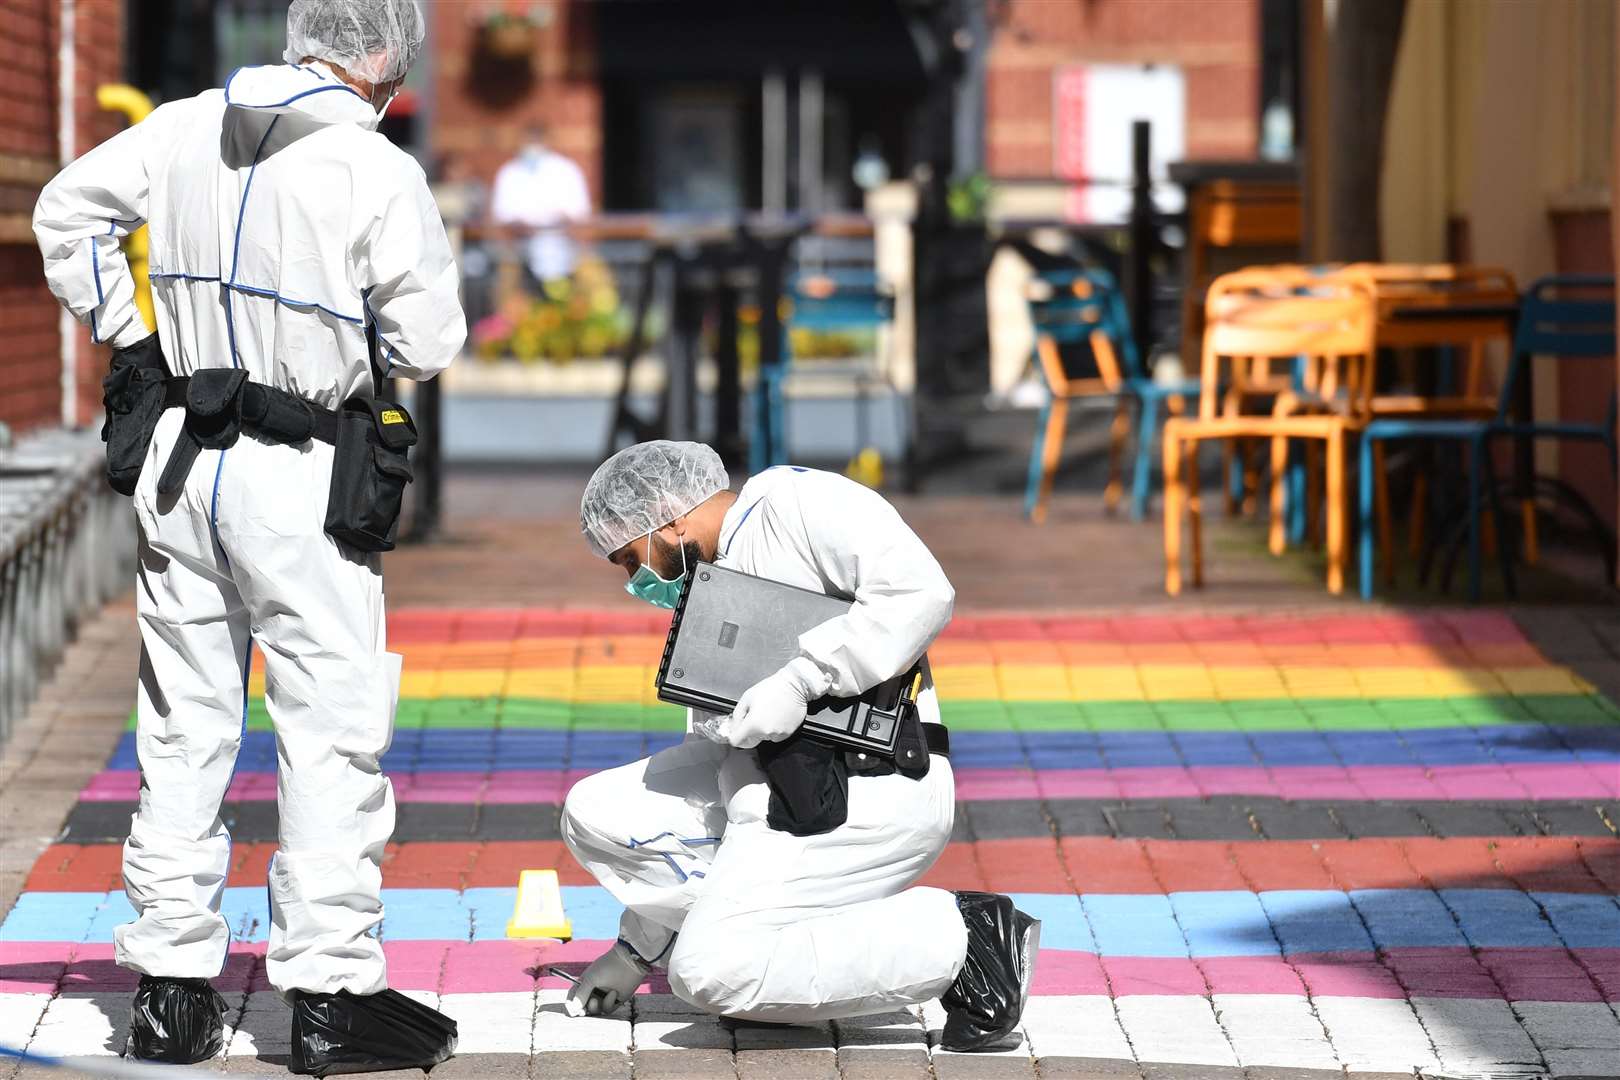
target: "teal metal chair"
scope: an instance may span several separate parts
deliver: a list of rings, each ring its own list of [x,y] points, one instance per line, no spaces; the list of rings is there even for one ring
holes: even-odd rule
[[[874,271],[842,269],[814,273],[800,272],[791,277],[786,292],[792,310],[783,323],[782,338],[783,363],[761,373],[760,393],[765,394],[770,429],[777,434],[775,439],[756,437],[750,440],[752,471],[757,472],[771,466],[785,463],[787,434],[783,386],[793,361],[791,338],[794,329],[828,332],[881,329],[892,324],[894,317],[894,297],[881,283]],[[863,375],[858,390],[856,422],[857,453],[867,446],[869,429],[865,406],[868,379],[876,377],[887,383],[887,374],[878,370],[874,375]]]
[[[1529,366],[1538,356],[1552,362],[1612,360],[1616,353],[1614,276],[1610,275],[1555,275],[1535,281],[1521,298],[1512,357],[1494,416],[1487,420],[1382,419],[1371,422],[1361,434],[1359,484],[1359,574],[1362,599],[1371,599],[1374,591],[1374,443],[1402,438],[1461,442],[1468,466],[1464,512],[1457,526],[1465,536],[1469,601],[1477,601],[1481,595],[1482,515],[1488,500],[1496,531],[1500,568],[1508,594],[1516,593],[1507,515],[1502,511],[1491,449],[1492,440],[1511,438],[1521,445],[1540,438],[1596,442],[1607,448],[1611,485],[1617,485],[1616,442],[1617,403],[1611,393],[1603,421],[1567,420],[1548,422],[1518,419],[1516,405],[1531,376]],[[1580,495],[1554,477],[1533,477],[1533,489],[1520,496],[1541,494],[1572,507],[1591,526],[1604,557],[1609,581],[1615,577],[1615,543],[1605,524]]]
[[[1036,336],[1035,359],[1049,394],[1037,424],[1029,465],[1025,503],[1026,516],[1037,523],[1044,521],[1065,434],[1070,402],[1082,397],[1111,396],[1117,400],[1110,436],[1109,478],[1104,500],[1110,512],[1117,507],[1123,488],[1120,472],[1126,443],[1134,431],[1135,453],[1132,471],[1130,517],[1142,521],[1150,503],[1153,471],[1157,465],[1160,422],[1167,413],[1181,411],[1186,400],[1198,397],[1199,381],[1195,378],[1156,383],[1138,354],[1124,299],[1113,277],[1101,269],[1050,270],[1035,275],[1045,294],[1029,300]],[[1097,374],[1073,377],[1064,365],[1064,347],[1087,344],[1096,362]]]

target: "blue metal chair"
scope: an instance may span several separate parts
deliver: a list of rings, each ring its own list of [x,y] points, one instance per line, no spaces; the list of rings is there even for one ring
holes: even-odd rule
[[[1555,275],[1535,281],[1522,297],[1514,339],[1513,354],[1494,416],[1486,420],[1379,419],[1369,424],[1362,434],[1359,483],[1359,557],[1362,598],[1372,599],[1374,583],[1374,444],[1397,439],[1449,440],[1463,443],[1468,465],[1466,508],[1460,526],[1466,533],[1469,601],[1478,601],[1481,589],[1481,505],[1488,498],[1496,529],[1501,572],[1509,595],[1516,591],[1508,533],[1508,517],[1501,510],[1491,448],[1493,439],[1511,438],[1520,443],[1540,438],[1597,442],[1607,448],[1611,483],[1616,482],[1616,399],[1611,394],[1603,422],[1567,420],[1548,422],[1520,419],[1516,405],[1531,376],[1528,367],[1537,355],[1559,360],[1611,358],[1616,355],[1614,277],[1606,275]],[[1580,495],[1553,477],[1535,477],[1535,489],[1575,508],[1598,535],[1611,581],[1614,576],[1614,544],[1601,520]]]
[[[1134,409],[1135,444],[1130,513],[1133,520],[1143,520],[1149,504],[1160,422],[1165,412],[1179,412],[1188,397],[1196,398],[1200,388],[1197,378],[1155,383],[1139,356],[1122,294],[1111,275],[1100,269],[1049,271],[1036,276],[1051,294],[1030,300],[1030,311],[1035,326],[1037,366],[1049,393],[1038,422],[1033,443],[1026,488],[1025,511],[1031,521],[1043,522],[1065,433],[1069,403],[1076,398],[1109,395],[1117,401],[1110,437],[1110,467],[1105,502],[1110,511],[1116,508],[1122,492],[1120,470],[1124,444],[1130,433]],[[1061,346],[1087,342],[1097,363],[1098,375],[1072,378],[1064,367]]]
[[[875,272],[855,269],[843,269],[809,273],[797,273],[789,280],[787,293],[792,313],[783,321],[782,342],[783,363],[768,371],[762,369],[760,392],[766,395],[769,425],[776,438],[756,437],[750,441],[751,469],[755,472],[787,461],[787,438],[783,386],[792,362],[791,333],[795,328],[817,331],[877,330],[893,323],[895,298],[881,285]],[[857,453],[867,446],[867,427],[864,403],[868,376],[862,373],[856,419]],[[879,370],[875,377],[888,383],[887,373]]]

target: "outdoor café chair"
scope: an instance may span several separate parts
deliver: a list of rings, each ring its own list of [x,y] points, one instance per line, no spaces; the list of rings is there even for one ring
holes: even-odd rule
[[[1165,413],[1181,414],[1186,398],[1198,395],[1197,379],[1155,380],[1140,359],[1121,292],[1111,274],[1096,268],[1072,271],[1049,270],[1037,276],[1037,287],[1047,294],[1031,296],[1030,309],[1036,333],[1036,360],[1049,397],[1040,414],[1031,453],[1025,500],[1026,517],[1037,523],[1044,521],[1065,434],[1070,401],[1087,396],[1115,396],[1116,404],[1110,431],[1109,477],[1105,491],[1105,507],[1112,513],[1122,497],[1122,462],[1134,415],[1135,431],[1130,510],[1132,520],[1143,520],[1151,497],[1151,476],[1160,420]],[[1064,364],[1064,345],[1088,344],[1097,367],[1096,376],[1072,376]]]
[[[1363,432],[1361,451],[1359,554],[1360,591],[1364,599],[1372,599],[1375,567],[1373,541],[1375,450],[1382,442],[1397,439],[1447,440],[1462,443],[1468,464],[1465,503],[1460,525],[1466,537],[1469,601],[1478,601],[1481,591],[1482,515],[1484,501],[1489,500],[1498,538],[1498,555],[1505,586],[1511,596],[1516,588],[1503,514],[1497,496],[1492,441],[1510,437],[1517,443],[1543,438],[1595,442],[1606,448],[1611,489],[1616,488],[1616,397],[1610,393],[1603,421],[1582,420],[1537,421],[1520,402],[1531,386],[1530,366],[1539,356],[1553,362],[1611,360],[1616,355],[1615,282],[1613,275],[1556,275],[1536,280],[1525,293],[1519,307],[1511,361],[1493,416],[1482,419],[1381,418],[1371,421]],[[1614,541],[1601,519],[1580,495],[1553,477],[1534,477],[1535,488],[1573,507],[1596,533],[1611,581],[1615,572]]]
[[[1371,380],[1375,306],[1369,289],[1355,281],[1315,282],[1309,295],[1275,297],[1256,292],[1243,304],[1234,289],[1221,290],[1221,306],[1211,305],[1206,317],[1199,412],[1196,417],[1171,417],[1164,432],[1166,591],[1177,596],[1182,588],[1181,548],[1183,511],[1190,526],[1192,584],[1203,584],[1197,450],[1203,441],[1245,438],[1271,441],[1275,464],[1277,440],[1310,439],[1326,444],[1327,589],[1336,594],[1342,591],[1347,550],[1346,440],[1365,423]],[[1295,388],[1280,392],[1270,415],[1235,412],[1221,390],[1222,368],[1251,372],[1269,369],[1279,360],[1294,363],[1299,378]],[[1273,475],[1271,539],[1273,552],[1281,549],[1283,518],[1281,477]]]

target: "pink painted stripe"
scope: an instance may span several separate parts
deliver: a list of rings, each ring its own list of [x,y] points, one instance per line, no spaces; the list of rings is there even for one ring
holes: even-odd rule
[[[1040,995],[1205,995],[1211,993],[1334,996],[1393,999],[1415,996],[1523,1001],[1596,1002],[1620,1000],[1620,949],[1503,949],[1430,948],[1389,950],[1382,959],[1368,952],[1298,954],[1288,957],[1147,958],[1098,956],[1084,952],[1042,950],[1032,990]],[[483,942],[411,941],[385,943],[390,985],[398,989],[466,993],[525,991],[536,987],[563,989],[566,981],[540,972],[554,963],[576,974],[607,947],[606,941],[489,941]],[[133,992],[139,976],[114,965],[112,944],[22,943],[0,945],[0,993],[50,993],[59,985],[70,992]],[[225,969],[214,985],[222,991],[264,990],[263,944],[233,947]],[[669,992],[661,973],[648,983],[653,992]]]
[[[1031,771],[1027,769],[958,769],[957,797],[964,801],[1080,798],[1133,799],[1202,797],[1222,795],[1267,795],[1285,799],[1412,800],[1526,799],[1547,800],[1620,797],[1620,770],[1605,770],[1574,762],[1505,765],[1411,766],[1160,767]],[[418,773],[393,775],[396,797],[400,802],[513,804],[559,802],[573,783],[591,771],[523,770],[493,773]],[[132,770],[103,770],[79,794],[80,801],[134,801],[139,793],[138,773]],[[232,784],[227,798],[237,801],[266,801],[275,799],[275,774],[240,771]]]

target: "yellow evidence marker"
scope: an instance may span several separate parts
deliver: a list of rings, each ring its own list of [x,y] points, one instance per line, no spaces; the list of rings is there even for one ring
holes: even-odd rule
[[[507,925],[506,936],[510,938],[551,938],[566,942],[572,939],[571,922],[565,917],[557,871],[550,869],[537,869],[521,871],[513,915]]]

